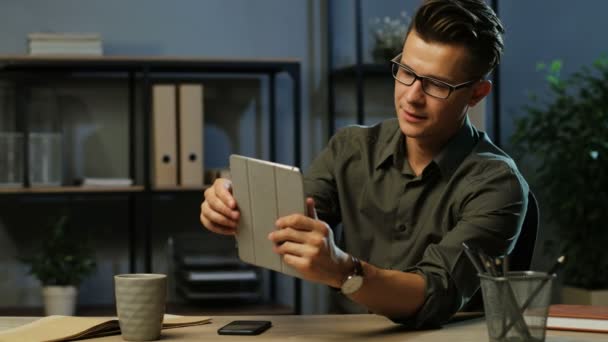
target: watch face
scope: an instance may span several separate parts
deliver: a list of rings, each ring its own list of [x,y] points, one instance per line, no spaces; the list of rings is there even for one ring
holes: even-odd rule
[[[362,285],[363,281],[363,277],[358,275],[354,275],[348,277],[341,287],[341,289],[342,293],[347,294],[351,294],[359,290]]]

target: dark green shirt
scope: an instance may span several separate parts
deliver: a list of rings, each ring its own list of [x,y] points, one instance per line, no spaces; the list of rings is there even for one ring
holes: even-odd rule
[[[405,320],[395,317],[390,318],[413,327],[436,326],[446,321],[465,304],[479,287],[479,280],[461,245],[464,240],[483,249],[488,255],[502,255],[512,248],[521,228],[527,205],[528,186],[511,158],[493,144],[485,134],[475,129],[468,120],[418,177],[413,173],[407,160],[405,139],[396,119],[392,119],[370,127],[355,126],[342,129],[330,141],[305,174],[304,185],[307,195],[315,198],[318,217],[334,227],[342,223],[342,232],[336,232],[339,245],[347,252],[380,268],[420,273],[425,279],[427,286],[424,304],[415,317]]]

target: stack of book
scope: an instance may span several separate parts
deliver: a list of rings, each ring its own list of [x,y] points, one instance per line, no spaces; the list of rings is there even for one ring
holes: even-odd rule
[[[129,186],[133,185],[133,180],[129,178],[100,178],[86,177],[82,179],[82,186],[111,186],[109,187]]]
[[[103,55],[101,35],[93,33],[30,33],[28,36],[28,47],[30,55],[93,55],[98,56]]]

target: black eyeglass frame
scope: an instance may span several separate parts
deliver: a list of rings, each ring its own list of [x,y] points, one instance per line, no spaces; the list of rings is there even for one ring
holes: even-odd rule
[[[421,76],[416,73],[410,68],[404,65],[399,62],[402,56],[402,52],[389,61],[394,65],[405,70],[413,75],[414,77],[411,83],[408,84],[398,79],[396,73],[391,70],[394,79],[399,82],[407,86],[410,86],[420,79],[423,85],[424,85],[424,80],[429,80],[436,83],[447,86],[449,90],[448,94],[444,97],[440,97],[435,95],[429,94],[426,90],[424,86],[422,86],[424,93],[432,97],[440,99],[446,99],[456,90],[470,86],[475,83],[483,80],[483,78],[479,78],[468,81],[458,84],[454,85],[432,77],[425,76]]]

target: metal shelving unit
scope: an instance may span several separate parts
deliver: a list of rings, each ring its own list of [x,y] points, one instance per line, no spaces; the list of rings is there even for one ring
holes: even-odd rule
[[[0,190],[0,196],[42,196],[46,195],[61,196],[96,196],[113,195],[126,196],[129,210],[129,272],[152,272],[151,221],[151,203],[154,194],[200,192],[201,188],[177,187],[154,189],[151,184],[150,160],[151,104],[151,87],[158,75],[167,74],[174,75],[245,74],[267,77],[269,81],[268,94],[269,106],[268,125],[270,133],[268,138],[270,147],[269,158],[275,162],[278,148],[276,142],[276,90],[275,79],[278,73],[286,73],[293,82],[294,165],[301,166],[301,134],[299,128],[301,124],[301,69],[299,60],[285,59],[223,59],[107,56],[103,57],[39,56],[6,55],[0,57],[0,78],[8,81],[14,87],[16,122],[16,129],[24,134],[23,154],[24,158],[24,188]],[[75,187],[71,186],[48,188],[31,187],[29,178],[28,151],[28,119],[26,115],[23,93],[31,80],[43,80],[51,76],[92,79],[108,77],[108,73],[114,78],[125,79],[128,87],[128,130],[129,178],[136,180],[138,174],[143,173],[143,181],[131,187],[109,188]],[[136,127],[136,107],[142,108],[143,128],[139,136]],[[143,256],[141,260],[136,252],[136,240],[144,240]],[[295,311],[300,312],[299,293],[299,286],[297,287]],[[143,153],[143,164],[137,165],[137,153]],[[137,268],[138,262],[143,264],[143,270]],[[274,285],[274,281],[270,281],[271,290]],[[137,226],[142,226],[141,231],[136,230]],[[188,81],[192,82],[193,78],[189,76]],[[138,86],[143,90],[136,92]],[[139,152],[137,146],[142,146]],[[136,213],[139,208],[142,212]]]

